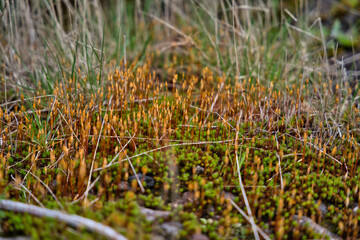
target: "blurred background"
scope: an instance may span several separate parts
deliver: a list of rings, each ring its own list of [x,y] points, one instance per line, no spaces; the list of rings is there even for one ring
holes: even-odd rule
[[[0,102],[8,101],[19,97],[19,89],[32,93],[40,89],[45,94],[51,92],[54,82],[62,78],[68,79],[76,74],[86,75],[94,87],[99,87],[100,82],[96,78],[99,72],[110,72],[122,62],[136,67],[151,61],[151,65],[157,76],[165,81],[175,73],[186,74],[200,74],[202,68],[207,67],[217,75],[224,75],[235,81],[253,76],[263,83],[285,79],[286,85],[295,83],[304,68],[314,71],[325,71],[330,78],[336,78],[345,68],[350,78],[357,79],[358,75],[360,40],[360,0],[321,0],[317,1],[301,0],[293,1],[271,0],[226,0],[222,1],[202,0],[135,0],[131,1],[99,0],[0,0],[0,41],[1,83]]]

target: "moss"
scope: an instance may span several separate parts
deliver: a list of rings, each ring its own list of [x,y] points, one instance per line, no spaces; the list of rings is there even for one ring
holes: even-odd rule
[[[354,153],[358,149],[344,140],[329,140],[323,128],[318,131],[306,126],[320,123],[320,117],[300,116],[286,111],[283,102],[275,96],[286,93],[273,91],[243,80],[242,85],[250,91],[246,106],[242,104],[237,95],[240,90],[235,86],[226,86],[227,90],[219,94],[219,104],[227,105],[227,99],[235,99],[221,116],[207,113],[216,90],[207,85],[203,87],[196,85],[191,94],[200,94],[201,98],[189,98],[186,90],[179,89],[177,93],[159,89],[146,81],[151,77],[148,65],[137,70],[130,68],[130,73],[112,73],[108,88],[101,90],[97,94],[104,96],[111,95],[117,105],[111,106],[111,111],[104,110],[108,107],[98,95],[68,110],[65,104],[56,107],[61,113],[73,112],[71,129],[63,122],[51,127],[53,138],[35,160],[34,152],[44,148],[43,143],[34,143],[33,138],[44,129],[33,122],[30,131],[23,135],[15,155],[9,150],[10,144],[3,148],[5,154],[10,153],[4,166],[0,160],[5,186],[4,191],[7,198],[25,202],[29,198],[10,176],[21,179],[28,178],[22,183],[48,208],[55,209],[59,208],[52,195],[32,174],[45,182],[63,204],[67,213],[78,214],[112,226],[118,231],[129,234],[129,238],[149,238],[154,225],[167,220],[161,219],[154,223],[149,223],[140,212],[140,206],[161,210],[171,211],[177,200],[183,201],[183,215],[178,220],[184,225],[180,234],[184,239],[201,230],[212,239],[233,238],[246,238],[251,236],[251,228],[226,198],[231,197],[234,203],[246,211],[243,192],[240,187],[237,167],[239,163],[242,182],[256,222],[274,237],[279,219],[283,219],[284,239],[291,239],[301,226],[290,218],[300,212],[305,216],[314,216],[321,225],[331,222],[334,231],[344,236],[355,229],[341,230],[339,226],[340,221],[345,221],[345,226],[352,226],[345,205],[352,206],[356,203],[359,167]],[[52,231],[60,233],[65,237],[97,238],[83,230],[73,229],[56,222],[8,213],[3,212],[5,234],[23,233],[36,238],[48,238]],[[127,182],[135,172],[154,177],[156,184],[151,188],[143,182],[143,193],[135,180],[130,190]],[[268,108],[281,108],[279,116],[266,115],[265,119],[258,117],[259,104],[270,92],[274,95],[266,102]],[[84,194],[88,179],[94,184],[88,194],[88,200],[94,204],[85,208],[79,203],[69,204]],[[317,202],[319,198],[329,208],[326,216],[319,216]],[[328,140],[327,152],[332,158],[314,148],[321,140],[321,149]],[[98,169],[110,163],[120,150],[124,150],[106,171]],[[62,121],[58,112],[54,111],[50,117],[50,122]],[[130,91],[125,99],[123,87],[126,74]],[[161,97],[141,104],[133,100],[143,98]],[[84,179],[80,179],[81,158],[85,161]],[[239,127],[238,138],[236,143],[236,118],[242,116]],[[237,215],[240,219],[238,225],[232,226],[230,218]],[[188,84],[195,84],[191,76],[183,80]],[[317,237],[314,233],[308,232],[300,237]],[[50,229],[36,233],[42,224]],[[213,78],[215,87],[219,79],[209,73]],[[290,100],[299,101],[296,97],[286,95]],[[17,138],[14,134],[6,133],[8,138]],[[68,99],[75,100],[74,94],[67,95]],[[204,167],[204,171],[196,172],[198,166]],[[49,152],[50,147],[55,154],[55,159]],[[62,95],[56,93],[57,98],[64,100]],[[341,158],[340,165],[333,158]],[[108,119],[102,129],[102,121]],[[199,221],[210,218],[214,221]],[[90,168],[93,172],[89,179]],[[27,121],[19,119],[25,125]],[[101,131],[102,138],[97,138]],[[16,164],[10,168],[3,167]]]

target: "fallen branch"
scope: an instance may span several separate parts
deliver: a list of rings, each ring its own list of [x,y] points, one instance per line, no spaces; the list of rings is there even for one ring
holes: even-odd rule
[[[169,217],[171,213],[170,211],[156,210],[151,209],[143,207],[140,207],[140,212],[144,215],[148,221],[153,221],[157,218],[167,218]]]
[[[0,209],[22,213],[27,213],[34,216],[41,217],[46,217],[53,218],[59,221],[64,222],[71,226],[75,228],[85,228],[90,231],[95,232],[104,236],[110,239],[123,240],[127,239],[119,233],[110,227],[86,218],[76,215],[72,215],[60,212],[60,211],[43,208],[28,204],[18,202],[10,200],[0,200]]]
[[[331,240],[338,240],[343,239],[315,222],[311,219],[305,216],[299,217],[298,215],[294,215],[293,218],[294,220],[298,222],[301,226],[310,228],[311,229],[316,233],[320,234],[324,237],[327,237]]]

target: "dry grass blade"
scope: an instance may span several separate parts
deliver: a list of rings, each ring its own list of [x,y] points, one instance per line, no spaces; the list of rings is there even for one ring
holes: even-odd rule
[[[316,36],[309,32],[302,29],[298,27],[296,27],[287,23],[286,22],[286,26],[297,31],[306,35],[310,37],[319,41],[323,40],[322,39]]]
[[[16,179],[11,175],[11,178],[15,181],[15,185],[19,184],[35,201],[43,208],[45,208],[43,204],[27,189],[21,182],[22,181],[19,181]]]
[[[330,158],[337,163],[341,165],[343,164],[339,161],[339,160],[327,153],[322,149],[314,144],[310,142],[307,142],[307,144],[313,147],[317,150],[319,151]],[[300,139],[293,136],[287,133],[285,133],[285,135],[289,136],[302,142],[306,142],[302,139]]]
[[[208,60],[209,58],[205,52],[201,50],[201,49],[191,37],[187,35],[177,28],[169,23],[151,14],[150,14],[143,12],[142,13],[152,18],[161,23],[167,27],[174,31],[183,37],[184,37],[185,40],[188,41],[193,45],[194,45],[196,49],[200,52],[205,59]]]
[[[132,140],[135,136],[135,135],[131,136],[130,135],[129,139],[125,145],[123,146],[122,147],[120,150],[109,163],[108,165],[112,165],[114,162],[120,155]],[[120,143],[120,141],[118,137],[116,136],[117,141]],[[116,134],[116,132],[112,126],[112,130],[114,131],[114,134]]]
[[[78,196],[76,196],[74,201],[71,202],[71,204],[73,204],[84,198],[84,196],[88,194],[89,191],[93,188],[100,178],[100,176],[98,176],[91,184],[89,187],[84,193],[81,197],[77,198],[76,197]]]
[[[103,121],[102,122],[102,123],[98,138],[94,153],[93,157],[89,174],[89,176],[86,190],[85,191],[84,199],[85,203],[87,201],[87,197],[89,190],[91,179],[93,171],[94,165],[95,160],[97,151],[101,137],[100,137],[102,133],[103,128],[105,121],[107,113],[106,111]],[[110,96],[108,107],[109,110],[111,104],[112,96]]]
[[[229,139],[231,140],[215,141],[207,141],[197,142],[187,143],[173,144],[164,146],[154,149],[144,152],[140,153],[123,160],[121,161],[126,161],[140,156],[145,155],[149,153],[172,147],[181,146],[198,145],[215,144],[232,142],[235,140],[233,139]],[[114,165],[118,164],[120,162],[114,162],[116,163],[106,165],[103,169],[103,167],[101,167],[93,170],[95,171],[99,171]]]
[[[139,184],[140,188],[143,193],[145,192],[145,190],[137,173],[136,172],[136,171],[132,163],[128,157],[126,153],[126,158],[128,161],[129,165],[130,165],[132,170],[134,174],[138,184]],[[128,142],[131,141],[132,141],[132,137],[130,136],[128,137],[131,137]]]
[[[235,207],[244,218],[249,222],[251,222],[251,218],[234,202],[230,197],[229,199],[230,203]],[[257,230],[261,235],[264,239],[268,240],[272,240],[268,236],[261,228],[256,225],[255,225],[257,229]]]
[[[279,155],[278,154],[277,152],[276,155],[278,159],[279,171],[281,183],[280,182],[281,186],[280,184],[282,190],[284,190],[284,186],[282,172],[281,163],[281,159]]]
[[[37,99],[39,99],[51,97],[55,97],[55,95],[51,95],[53,94],[50,95],[40,96],[29,98],[25,98],[27,99],[21,100],[21,99],[8,102],[1,104],[0,103],[0,107],[2,107],[12,104],[18,103],[23,101],[27,101]]]
[[[241,177],[240,167],[240,163],[239,163],[237,147],[238,137],[239,126],[242,114],[242,111],[239,115],[237,123],[236,135],[235,146],[235,154],[237,166],[237,170],[239,181],[240,186],[243,197],[248,213],[250,221],[254,235],[255,239],[258,240],[260,239],[258,233],[254,219],[252,215],[249,203],[247,197],[246,192],[243,185]]]
[[[313,147],[317,150],[333,160],[334,161],[339,164],[342,165],[342,163],[337,159],[326,152],[320,147],[319,147],[312,143],[308,141],[306,141],[306,144]],[[297,137],[290,135],[292,134],[285,133],[285,135],[289,136],[295,139],[304,143],[305,143],[304,139],[302,139],[302,138],[298,131],[295,130],[297,129],[293,129],[289,123],[281,116],[276,113],[275,111],[271,110],[272,112],[285,121],[285,122],[289,127],[291,129],[300,137],[298,139]],[[341,131],[339,135],[341,136]]]
[[[36,155],[34,159],[34,161],[29,169],[25,175],[22,181],[22,183],[24,183],[28,175],[34,166],[37,160],[41,153],[40,151],[37,151]]]
[[[48,190],[55,200],[61,209],[64,210],[64,208],[57,198],[53,192],[49,187],[48,185],[44,183],[41,179],[31,172],[30,173],[30,174],[43,184],[46,189]]]
[[[213,113],[213,110],[216,103],[218,99],[219,95],[223,89],[225,83],[225,79],[223,79],[221,83],[220,88],[219,87],[218,91],[215,96],[211,106],[206,117],[204,121],[204,125],[205,125],[207,120],[211,113]]]
[[[246,5],[238,5],[234,7],[235,9],[246,10],[257,11],[261,11],[267,13],[269,12],[269,9],[264,7],[257,7]],[[228,9],[226,10],[230,10],[232,9]]]

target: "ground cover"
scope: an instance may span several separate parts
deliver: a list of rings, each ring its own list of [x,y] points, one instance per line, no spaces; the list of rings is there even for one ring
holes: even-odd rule
[[[3,16],[8,18],[3,30],[12,30],[2,38],[3,64],[2,77],[4,94],[0,110],[0,197],[0,235],[6,237],[22,236],[34,238],[100,239],[108,237],[134,239],[352,239],[359,238],[359,132],[358,85],[342,65],[330,65],[327,53],[329,48],[319,20],[312,21],[309,16],[297,17],[287,9],[280,8],[277,1],[251,6],[247,3],[225,2],[213,5],[205,1],[174,4],[148,1],[144,3],[112,2],[72,5],[71,1],[64,1],[69,12],[59,15],[60,6],[51,2],[34,1],[33,5],[4,5]],[[57,220],[45,211],[49,209],[94,220],[90,224],[74,225],[68,214]],[[32,37],[25,33],[23,39],[18,38],[29,29],[22,26],[33,20],[34,42],[25,50],[21,44],[28,44]],[[8,200],[36,205],[44,211],[40,217],[40,210],[31,206],[12,208]],[[17,7],[29,10],[24,16],[11,12]],[[118,235],[107,235],[101,224],[108,226]],[[43,28],[56,27],[45,34]]]

